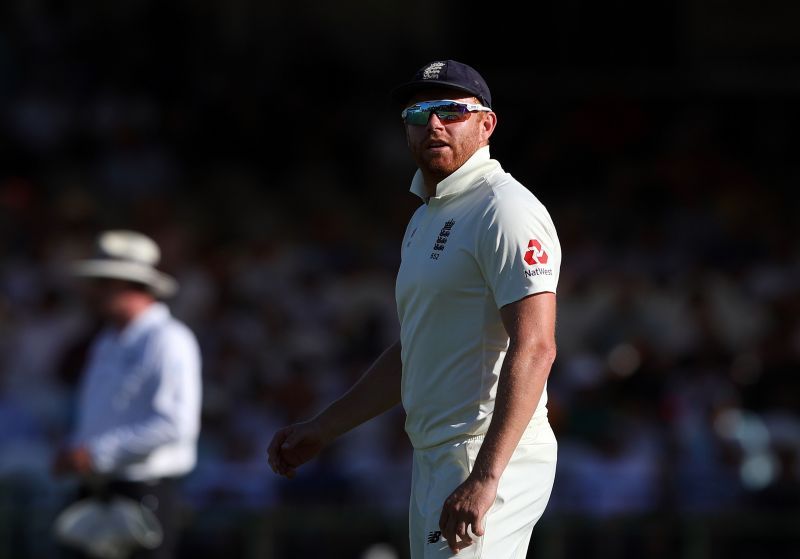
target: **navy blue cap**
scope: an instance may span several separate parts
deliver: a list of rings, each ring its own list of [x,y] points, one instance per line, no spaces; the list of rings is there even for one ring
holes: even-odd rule
[[[392,90],[391,94],[392,100],[399,104],[405,104],[414,93],[422,90],[440,87],[445,88],[450,88],[465,92],[478,98],[484,106],[491,107],[491,95],[487,84],[480,74],[470,66],[454,60],[443,60],[430,62],[418,70],[411,81],[404,83]]]

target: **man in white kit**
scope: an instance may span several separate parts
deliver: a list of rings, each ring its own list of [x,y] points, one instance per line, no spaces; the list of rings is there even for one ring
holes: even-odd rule
[[[393,90],[393,98],[401,105],[408,145],[418,168],[410,189],[424,202],[411,218],[402,242],[396,293],[401,339],[385,351],[347,393],[309,421],[285,427],[276,433],[268,450],[272,470],[287,477],[338,436],[401,402],[407,414],[406,430],[414,448],[409,524],[412,559],[466,557],[497,559],[525,558],[534,524],[544,512],[554,481],[557,445],[547,419],[546,381],[555,357],[556,292],[561,256],[559,241],[547,209],[489,155],[489,140],[497,124],[488,85],[475,69],[454,60],[433,61],[419,70],[412,80]]]

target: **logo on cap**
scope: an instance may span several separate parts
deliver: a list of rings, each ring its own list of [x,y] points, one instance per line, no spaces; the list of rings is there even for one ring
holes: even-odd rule
[[[445,65],[444,62],[432,62],[423,72],[422,79],[426,80],[431,79],[439,79],[439,75],[442,69]]]

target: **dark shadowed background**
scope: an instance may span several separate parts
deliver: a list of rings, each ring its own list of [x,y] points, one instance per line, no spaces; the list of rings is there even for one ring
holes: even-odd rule
[[[432,59],[455,58],[475,66],[489,82],[499,120],[491,154],[548,206],[560,234],[564,257],[559,292],[558,357],[550,379],[550,418],[561,445],[553,500],[534,533],[529,558],[794,558],[800,545],[800,250],[797,137],[800,120],[800,4],[790,1],[560,2],[308,1],[16,1],[0,6],[0,558],[52,557],[50,522],[72,485],[49,477],[51,456],[69,430],[84,347],[94,328],[61,272],[66,261],[89,254],[95,234],[105,228],[133,228],[153,236],[164,248],[163,268],[178,277],[183,289],[170,306],[199,335],[204,359],[204,407],[199,466],[183,485],[186,530],[180,558],[406,558],[406,513],[411,455],[400,409],[347,435],[292,482],[281,481],[266,468],[265,449],[275,427],[313,414],[344,390],[398,333],[392,289],[404,226],[419,201],[407,191],[414,170],[388,90]]]

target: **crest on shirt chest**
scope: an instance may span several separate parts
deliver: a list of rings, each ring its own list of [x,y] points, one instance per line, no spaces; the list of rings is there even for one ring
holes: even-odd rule
[[[455,224],[455,220],[452,218],[445,222],[438,235],[429,258],[437,261],[444,250],[445,250],[447,242],[451,234],[452,229]]]

